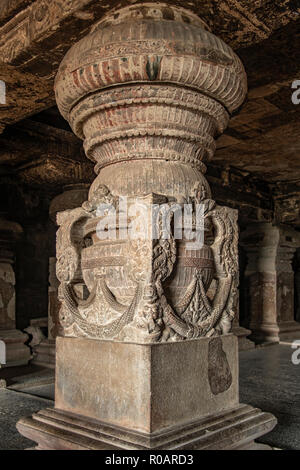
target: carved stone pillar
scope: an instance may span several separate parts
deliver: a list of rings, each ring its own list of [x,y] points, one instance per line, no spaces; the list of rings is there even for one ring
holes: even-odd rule
[[[14,270],[15,254],[15,242],[22,233],[22,229],[19,224],[9,221],[1,217],[0,220],[0,341],[6,346],[0,349],[5,351],[5,363],[2,356],[0,359],[0,367],[14,366],[27,364],[31,357],[30,350],[24,343],[28,339],[28,335],[16,329],[15,292],[15,274]]]
[[[289,339],[300,339],[300,324],[295,321],[294,304],[294,274],[292,263],[296,248],[300,243],[300,234],[287,226],[274,226],[269,223],[261,223],[248,227],[241,235],[242,243],[247,253],[248,261],[245,274],[248,291],[248,316],[250,320],[249,327],[252,331],[251,338],[259,343],[285,341]]]
[[[90,34],[72,47],[60,67],[55,86],[57,103],[61,112],[84,143],[86,156],[96,162],[97,176],[90,189],[88,200],[76,209],[58,214],[57,257],[57,276],[60,281],[59,296],[62,303],[60,317],[65,337],[57,338],[55,410],[43,410],[32,418],[21,420],[17,425],[21,433],[39,443],[39,448],[80,449],[86,448],[171,449],[238,448],[273,428],[276,422],[273,416],[239,403],[238,389],[237,340],[230,332],[236,302],[238,278],[237,211],[216,205],[204,175],[204,160],[212,157],[215,149],[214,137],[226,127],[230,113],[243,103],[246,92],[246,76],[241,62],[229,47],[209,32],[202,20],[187,10],[171,6],[144,3],[115,11],[96,24]],[[189,229],[180,237],[172,227],[179,227],[184,204],[188,204],[191,228],[199,237],[204,234],[204,243],[191,244]],[[204,228],[198,224],[201,211]],[[139,230],[145,221],[146,234]],[[166,226],[166,212],[172,223]]]
[[[58,290],[59,282],[56,275],[56,257],[49,257],[49,276],[48,299],[48,338],[40,342],[34,349],[34,356],[33,363],[47,367],[54,368],[55,366],[55,347],[56,337],[61,334],[63,334],[63,330],[60,324],[59,317],[59,312],[61,304],[58,298]],[[56,226],[56,217],[58,212],[73,209],[84,202],[88,195],[88,184],[79,183],[65,186],[63,193],[55,197],[50,204],[49,213],[50,218]]]

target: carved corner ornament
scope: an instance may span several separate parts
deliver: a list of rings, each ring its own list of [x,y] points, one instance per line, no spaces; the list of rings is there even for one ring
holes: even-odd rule
[[[238,239],[237,214],[235,210],[219,206],[212,199],[204,199],[205,215],[204,219],[205,231],[213,233],[213,239],[198,250],[188,250],[188,240],[175,240],[171,233],[169,238],[165,238],[161,229],[156,239],[149,238],[139,239],[119,238],[122,227],[117,226],[118,237],[114,240],[98,238],[96,228],[100,218],[97,214],[97,204],[109,203],[114,206],[119,216],[116,199],[105,186],[98,188],[96,202],[94,193],[92,200],[84,202],[81,207],[58,214],[59,229],[57,235],[57,276],[60,282],[59,297],[61,302],[60,319],[66,336],[83,336],[100,339],[112,339],[124,341],[151,342],[172,341],[219,335],[230,331],[235,309],[238,283],[237,245]],[[180,285],[181,296],[171,294]],[[181,279],[185,279],[183,286]]]

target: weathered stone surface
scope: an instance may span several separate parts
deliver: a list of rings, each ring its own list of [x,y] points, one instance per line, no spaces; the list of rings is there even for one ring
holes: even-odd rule
[[[53,127],[53,125],[42,124],[31,120],[27,120],[22,122],[22,126],[16,125],[9,128],[3,133],[1,155],[2,163],[9,167],[27,184],[52,190],[58,187],[60,191],[62,185],[91,181],[93,174],[93,167],[85,158],[82,151],[82,147],[80,142],[71,132]]]
[[[274,217],[276,224],[287,224],[299,230],[300,226],[300,185],[299,181],[295,180],[292,184],[282,183],[280,182],[273,187],[274,201]]]
[[[298,248],[295,255],[294,261],[295,279],[295,319],[296,321],[300,322],[300,249]]]
[[[167,427],[187,423],[194,419],[237,406],[238,400],[237,339],[232,335],[225,335],[220,340],[222,349],[230,365],[231,383],[224,386],[223,370],[217,369],[213,372],[218,389],[217,395],[211,390],[210,381],[209,344],[212,339],[206,339],[168,344],[156,344],[143,345],[72,338],[57,338],[56,389],[56,408],[62,410],[85,415],[114,425],[146,432],[157,432]]]
[[[213,395],[210,388],[209,377],[210,371],[208,362],[209,344],[212,340],[208,338],[181,343],[142,345],[71,338],[57,338],[57,373],[55,410],[46,409],[30,418],[21,419],[17,426],[20,432],[37,443],[40,449],[177,449],[227,449],[241,447],[273,428],[277,421],[273,416],[244,405],[238,405],[237,339],[231,334],[218,339],[231,367],[232,381],[228,389]],[[224,374],[218,369],[214,371],[214,378],[223,383]],[[76,372],[84,369],[86,374]],[[87,361],[90,366],[86,368]]]
[[[134,431],[127,432],[124,428],[115,427],[104,423],[88,420],[81,416],[77,416],[57,409],[45,409],[36,414],[31,418],[23,418],[17,423],[17,427],[21,434],[38,443],[37,449],[44,450],[146,450],[154,449],[161,450],[252,450],[271,449],[267,446],[260,446],[254,443],[255,439],[272,430],[276,424],[276,420],[272,414],[263,412],[259,409],[244,405],[239,405],[233,409],[213,415],[187,425],[168,429],[160,433],[147,434]]]
[[[19,434],[16,428],[16,424],[20,416],[38,412],[43,407],[52,405],[51,401],[24,393],[20,393],[17,391],[0,388],[0,433],[1,431],[0,447],[1,451],[10,451],[23,450],[32,446],[32,442]]]
[[[19,330],[12,328],[8,329],[0,329],[0,340],[5,343],[5,363],[0,363],[0,368],[5,367],[12,367],[27,364],[31,358],[30,348],[24,344],[29,338],[27,334],[23,333]]]
[[[208,354],[208,376],[211,390],[214,395],[220,394],[230,388],[232,381],[232,375],[226,353],[223,349],[222,340],[218,338],[212,338],[209,343]]]
[[[59,320],[59,315],[60,303],[58,299],[58,289],[59,283],[56,276],[56,258],[52,256],[49,260],[49,277],[48,300],[48,339],[55,339],[58,334],[59,334],[61,330],[61,326]]]

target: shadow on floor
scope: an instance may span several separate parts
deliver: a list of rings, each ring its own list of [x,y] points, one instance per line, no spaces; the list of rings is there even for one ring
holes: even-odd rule
[[[19,391],[33,395],[46,398],[53,400],[54,398],[54,383],[55,373],[53,369],[43,367],[30,364],[26,366],[6,368],[0,369],[0,380],[2,380],[2,387],[12,390]]]

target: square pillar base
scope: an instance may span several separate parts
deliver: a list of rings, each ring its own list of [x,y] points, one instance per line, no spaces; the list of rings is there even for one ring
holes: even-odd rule
[[[29,338],[27,334],[23,333],[19,330],[13,329],[6,330],[0,330],[0,342],[1,340],[4,344],[5,353],[4,351],[5,359],[6,363],[0,363],[0,368],[7,367],[11,367],[23,365],[26,365],[32,357],[31,355],[30,348],[23,343]]]
[[[233,334],[237,335],[238,341],[238,345],[239,351],[243,351],[253,349],[255,349],[255,343],[249,339],[248,338],[251,334],[251,330],[249,330],[245,328],[238,325],[234,325],[232,329]]]
[[[295,340],[300,340],[300,322],[294,321],[287,321],[283,322],[279,322],[279,339],[280,343],[292,344]]]
[[[248,405],[241,405],[225,412],[214,414],[200,420],[191,422],[184,426],[178,426],[166,429],[162,432],[150,433],[142,433],[102,423],[96,420],[55,409],[48,409],[42,410],[30,418],[22,418],[17,424],[17,428],[21,434],[38,444],[36,449],[43,450],[236,450],[258,449],[253,440],[271,431],[277,423],[276,417],[269,413],[265,413],[258,409]]]
[[[32,364],[38,365],[43,367],[55,369],[55,339],[46,339],[40,342],[36,347],[35,345],[33,352],[34,352],[34,356],[32,362]]]
[[[21,434],[38,443],[38,448],[49,449],[218,449],[240,447],[271,430],[276,425],[276,419],[271,415],[246,405],[240,405],[238,398],[238,369],[237,338],[231,334],[226,336],[170,343],[138,344],[91,340],[82,338],[57,338],[56,385],[55,408],[43,410],[32,417],[21,419],[17,426]]]

